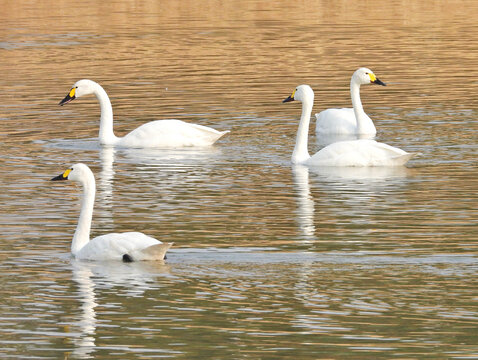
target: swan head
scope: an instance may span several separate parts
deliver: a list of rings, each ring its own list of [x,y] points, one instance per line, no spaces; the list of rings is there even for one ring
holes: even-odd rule
[[[352,78],[353,81],[361,85],[370,84],[375,84],[379,85],[386,86],[386,84],[377,78],[375,74],[370,69],[366,68],[363,67],[356,70],[353,75]]]
[[[81,163],[77,163],[66,170],[61,174],[57,176],[52,178],[51,181],[70,180],[79,182],[83,183],[84,182],[91,177],[94,179],[92,172],[87,165]]]
[[[73,100],[82,96],[91,94],[94,92],[95,88],[94,86],[96,83],[90,80],[84,79],[76,82],[71,89],[64,99],[60,101],[59,105],[62,106],[72,101]]]
[[[290,96],[283,100],[283,103],[290,102],[296,100],[303,102],[313,101],[314,97],[314,93],[312,89],[309,85],[299,85],[292,93]]]

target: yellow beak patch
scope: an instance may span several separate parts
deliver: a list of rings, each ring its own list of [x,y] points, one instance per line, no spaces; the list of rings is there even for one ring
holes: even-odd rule
[[[376,77],[373,73],[369,73],[369,75],[371,82],[372,82],[376,81]]]
[[[62,177],[66,179],[71,171],[72,171],[72,169],[68,169],[63,173]]]
[[[291,97],[293,100],[295,95],[296,89],[292,92]]]
[[[75,95],[75,93],[76,89],[74,88],[72,88],[69,93],[68,95],[71,97],[74,97]]]

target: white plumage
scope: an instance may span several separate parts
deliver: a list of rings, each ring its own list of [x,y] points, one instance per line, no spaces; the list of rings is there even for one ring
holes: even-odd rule
[[[146,235],[138,232],[112,233],[96,237],[90,240],[90,233],[95,197],[95,192],[96,188],[94,175],[86,164],[77,163],[61,174],[51,179],[52,181],[61,180],[70,180],[78,182],[82,185],[83,189],[80,214],[77,227],[72,241],[71,252],[75,258],[83,260],[101,260],[99,261],[112,260],[135,261],[144,260],[160,260],[164,259],[166,253],[173,243],[164,243]]]
[[[351,77],[350,88],[353,108],[335,108],[327,109],[315,115],[316,117],[316,133],[321,135],[328,134],[335,134],[344,135],[348,134],[359,135],[368,135],[372,138],[376,133],[376,129],[374,124],[370,117],[364,111],[360,97],[360,85],[369,84],[377,84],[385,86],[386,84],[379,80],[371,70],[367,68],[358,68]]]
[[[90,80],[84,79],[76,82],[70,91],[66,96],[58,105],[64,105],[79,97],[91,94],[96,96],[100,104],[101,111],[99,137],[100,143],[104,145],[112,145],[122,147],[144,148],[147,147],[176,147],[199,146],[208,146],[213,144],[229,131],[224,131],[220,132],[212,128],[200,125],[188,123],[183,121],[174,119],[153,121],[142,125],[123,137],[118,137],[114,135],[113,128],[113,112],[110,100],[104,89],[97,83]]]
[[[404,165],[409,159],[415,155],[414,153],[408,153],[400,149],[387,144],[378,142],[374,140],[362,139],[358,140],[353,140],[337,142],[329,145],[325,147],[312,156],[306,163],[312,165],[329,166],[391,166]]]
[[[321,166],[396,166],[403,165],[416,154],[408,153],[398,148],[371,140],[364,139],[358,140],[340,141],[329,145],[323,148],[312,156],[309,155],[308,148],[308,133],[310,120],[314,98],[313,90],[307,85],[299,85],[290,96],[282,102],[286,102],[297,100],[302,102],[302,112],[296,139],[296,142],[292,156],[292,162],[298,164]]]

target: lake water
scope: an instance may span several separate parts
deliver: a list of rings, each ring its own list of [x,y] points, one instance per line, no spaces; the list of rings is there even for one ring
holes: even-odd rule
[[[477,205],[478,105],[478,2],[466,1],[310,1],[304,2],[278,1],[35,1],[1,1],[0,54],[0,198],[2,203],[0,258],[0,357],[28,359],[391,359],[478,359],[478,209]],[[281,104],[298,84],[307,83],[315,90],[315,110],[350,106],[349,83],[352,72],[361,65],[371,68],[388,87],[362,86],[362,103],[378,129],[377,139],[421,155],[401,169],[310,169],[289,164],[300,115],[299,103]],[[52,183],[48,181],[78,161],[91,166],[98,184],[92,235],[137,230],[161,240],[175,242],[164,263],[100,263],[76,261],[68,254],[79,211],[79,188],[70,183]],[[209,149],[129,150],[98,146],[99,106],[94,96],[86,97],[60,108],[58,103],[81,77],[98,81],[107,91],[113,104],[116,135],[123,135],[149,120],[175,118],[232,132]],[[313,153],[322,147],[311,128],[309,148]]]

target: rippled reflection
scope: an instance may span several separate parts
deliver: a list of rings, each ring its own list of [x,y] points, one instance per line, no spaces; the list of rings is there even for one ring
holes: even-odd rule
[[[154,289],[155,279],[159,276],[163,276],[169,273],[170,269],[163,261],[151,263],[137,263],[127,264],[115,262],[104,262],[104,263],[84,261],[80,261],[73,259],[71,260],[72,272],[72,280],[77,283],[78,295],[78,299],[81,303],[81,312],[78,319],[74,324],[79,329],[80,335],[72,337],[75,347],[72,354],[79,358],[91,358],[95,351],[97,335],[97,329],[99,318],[95,310],[98,306],[103,307],[108,305],[97,299],[96,291],[100,293],[105,289],[120,287],[124,289],[126,296],[133,298],[143,296],[145,291]]]
[[[0,244],[0,358],[116,358],[228,359],[407,358],[474,358],[478,354],[476,328],[477,249],[476,226],[478,133],[477,100],[478,3],[469,1],[350,2],[325,0],[297,3],[286,1],[148,1],[139,2],[86,0],[79,2],[18,0],[2,4],[0,91],[0,189],[2,240]],[[377,128],[376,140],[420,154],[404,168],[291,168],[290,157],[297,131],[298,109],[280,106],[285,92],[301,83],[310,84],[316,93],[314,109],[350,107],[350,74],[361,65],[373,68],[388,84],[378,92],[371,87],[360,89],[363,105]],[[49,179],[77,161],[89,164],[99,184],[91,235],[138,230],[161,240],[176,242],[165,264],[76,263],[68,253],[79,212],[78,192],[74,185],[52,186]],[[172,118],[232,131],[210,149],[139,150],[101,147],[98,143],[98,102],[89,97],[72,107],[57,106],[67,87],[80,78],[90,78],[104,85],[115,110],[115,132],[119,137],[149,121]],[[311,154],[336,139],[319,137],[308,144]]]
[[[298,224],[306,242],[310,242],[315,240],[314,209],[314,200],[310,192],[309,175],[309,169],[307,166],[295,165],[292,168],[294,179],[294,184],[296,188],[298,205],[297,216]]]
[[[80,318],[77,323],[81,334],[79,338],[75,338],[75,348],[73,352],[74,355],[80,358],[87,358],[94,350],[95,345],[96,319],[95,307],[97,306],[95,295],[95,286],[92,278],[93,274],[90,268],[81,263],[76,261],[72,261],[73,271],[72,279],[77,283],[79,295],[82,302],[81,310],[82,312]]]

